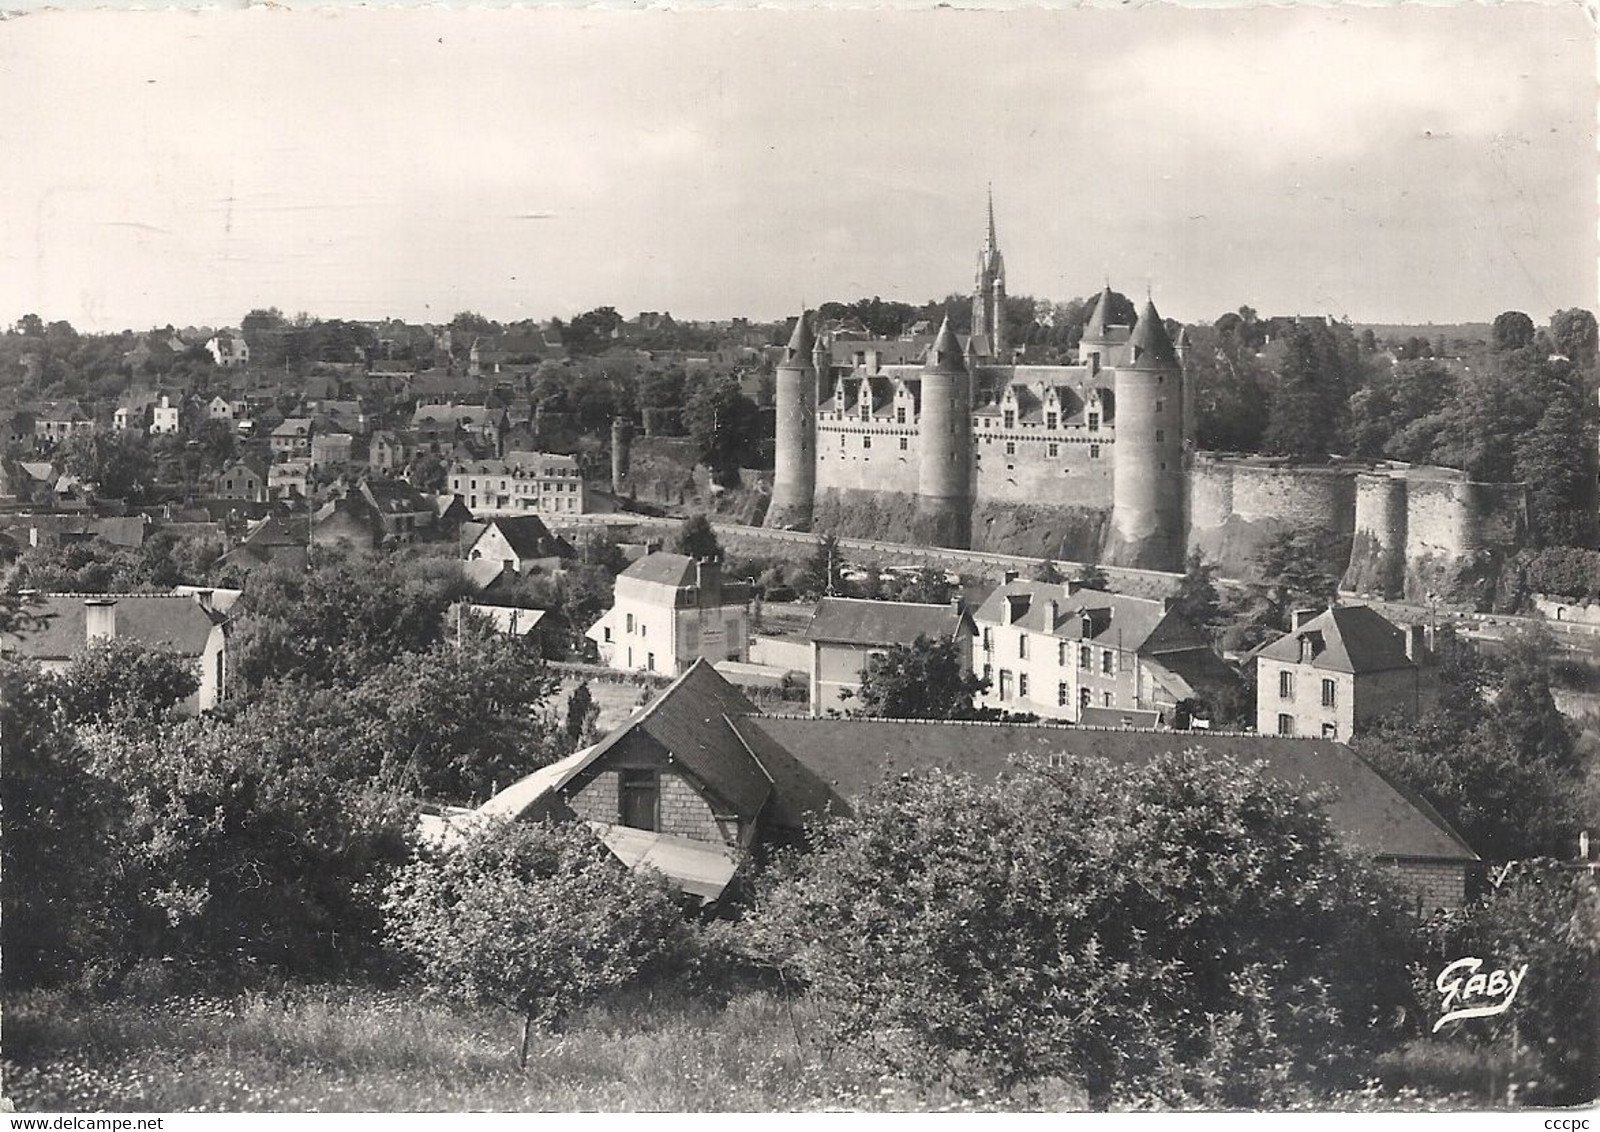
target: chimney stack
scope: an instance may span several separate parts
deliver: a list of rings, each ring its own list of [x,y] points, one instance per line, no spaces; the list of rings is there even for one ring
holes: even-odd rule
[[[92,642],[98,639],[114,639],[116,635],[116,617],[115,612],[116,600],[112,598],[92,598],[85,600],[86,616],[86,641]]]
[[[1426,660],[1429,653],[1425,627],[1419,624],[1411,624],[1402,627],[1406,657],[1415,664],[1422,665]]]
[[[1046,603],[1047,617],[1046,631],[1053,632],[1059,617],[1059,604],[1057,600],[1053,598]]]
[[[1003,584],[1010,584],[1018,580],[1019,576],[1019,571],[1012,569],[1008,569],[1003,572]]]

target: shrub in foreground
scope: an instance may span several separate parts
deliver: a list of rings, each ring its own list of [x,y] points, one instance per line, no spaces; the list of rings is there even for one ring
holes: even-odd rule
[[[581,823],[485,822],[449,851],[419,859],[400,871],[388,888],[385,910],[391,946],[416,964],[426,982],[441,993],[466,1001],[497,1004],[514,1012],[524,1020],[522,1058],[525,1063],[532,1028],[559,1024],[600,997],[687,957],[690,933],[670,889],[658,875],[631,872]]]
[[[995,784],[939,774],[887,782],[863,803],[858,815],[817,830],[814,851],[769,873],[752,920],[751,946],[763,960],[803,979],[827,1009],[832,1034],[885,1072],[975,1090],[1062,1077],[1079,1079],[1093,1104],[1249,1106],[1315,1088],[1354,1084],[1364,1047],[1383,1040],[1407,994],[1408,932],[1384,883],[1340,846],[1321,806],[1253,767],[1191,754],[1162,756],[1137,769],[1090,761],[1051,770],[1026,766]]]

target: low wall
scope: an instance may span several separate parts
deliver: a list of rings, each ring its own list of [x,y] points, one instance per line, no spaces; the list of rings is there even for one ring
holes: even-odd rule
[[[783,668],[794,672],[809,673],[811,661],[811,645],[805,641],[758,636],[750,639],[749,658],[752,664]]]

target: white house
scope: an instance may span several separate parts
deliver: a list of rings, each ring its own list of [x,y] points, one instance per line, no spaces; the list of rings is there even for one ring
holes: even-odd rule
[[[587,509],[584,479],[575,456],[534,452],[511,452],[502,459],[463,461],[453,465],[449,474],[449,491],[463,499],[470,510],[479,515],[524,514],[533,513],[548,516],[567,516],[584,514]]]
[[[242,334],[237,331],[223,331],[209,339],[206,344],[206,348],[211,354],[216,365],[226,367],[242,366],[248,363],[250,354],[248,345]]]
[[[745,583],[724,583],[718,561],[658,552],[640,559],[616,577],[613,606],[586,634],[597,645],[602,663],[619,670],[657,672],[676,676],[686,671],[697,659],[745,661],[748,655],[748,607],[753,595]]]
[[[148,431],[153,435],[165,434],[170,435],[180,432],[181,414],[181,406],[172,404],[169,396],[163,393],[158,404],[152,408],[152,419]]]

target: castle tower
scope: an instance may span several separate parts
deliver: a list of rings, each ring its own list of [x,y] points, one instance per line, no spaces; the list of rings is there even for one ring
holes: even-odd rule
[[[971,509],[972,411],[971,380],[959,343],[946,317],[921,373],[920,409],[918,422],[919,472],[917,507],[913,530],[915,541],[933,546],[969,549],[971,538]]]
[[[1152,301],[1147,301],[1127,344],[1125,356],[1114,371],[1115,437],[1113,448],[1113,505],[1107,559],[1117,565],[1160,570],[1181,570],[1184,556],[1183,497],[1184,485],[1182,369],[1173,344]]]
[[[611,425],[611,471],[612,493],[620,498],[624,494],[631,462],[632,423],[624,417],[613,417]]]
[[[1004,309],[1006,295],[1004,261],[998,245],[991,188],[988,199],[988,225],[985,243],[979,254],[973,299],[972,338],[986,356],[996,361],[1004,361],[1007,348]]]
[[[818,375],[814,353],[816,342],[806,315],[802,310],[776,371],[776,418],[775,473],[772,499],[765,520],[765,526],[809,530],[812,521],[816,471],[815,431]]]
[[[1111,289],[1108,282],[1097,300],[1081,337],[1079,347],[1079,363],[1096,369],[1109,368],[1115,364],[1117,344],[1110,323],[1113,300]]]

